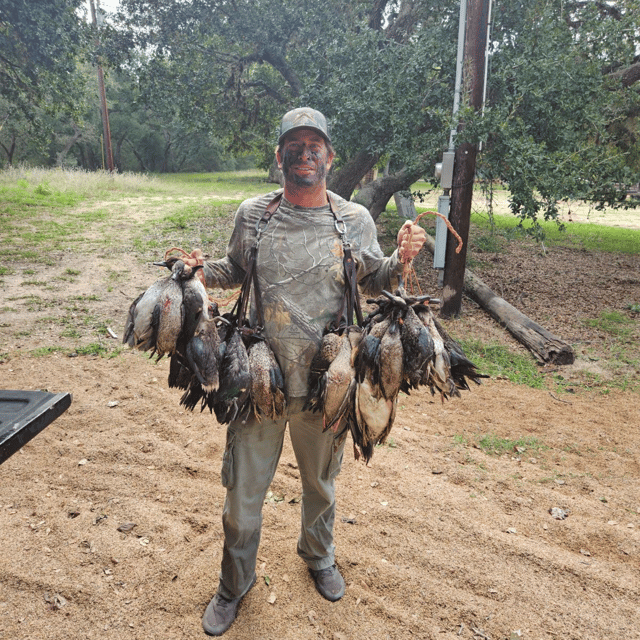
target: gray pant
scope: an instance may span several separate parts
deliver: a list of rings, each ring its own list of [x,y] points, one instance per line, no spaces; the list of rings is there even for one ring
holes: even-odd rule
[[[253,583],[262,521],[262,509],[266,493],[275,473],[282,449],[287,423],[302,482],[301,527],[297,550],[310,568],[317,570],[334,565],[333,527],[335,516],[335,498],[334,481],[340,470],[346,435],[336,439],[332,431],[322,432],[322,413],[302,412],[303,398],[295,398],[290,401],[286,416],[274,422],[263,417],[261,422],[252,417],[245,424],[234,422],[229,425],[222,469],[222,484],[228,489],[223,514],[223,525],[225,538],[218,593],[229,600],[245,594]]]

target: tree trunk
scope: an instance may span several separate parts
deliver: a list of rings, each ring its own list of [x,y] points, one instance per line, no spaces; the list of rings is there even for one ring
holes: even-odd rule
[[[0,143],[5,152],[7,156],[7,162],[9,166],[13,166],[13,156],[15,151],[16,145],[16,135],[17,134],[13,133],[11,143],[9,147],[7,147],[2,143]]]
[[[268,182],[279,184],[282,188],[284,185],[284,177],[282,171],[278,167],[275,157],[269,168],[268,177]]]
[[[573,348],[524,315],[514,307],[491,291],[487,285],[467,269],[465,276],[465,291],[498,321],[505,326],[514,337],[525,346],[541,361],[560,365],[573,363],[575,358]]]
[[[328,189],[349,201],[353,192],[363,177],[369,171],[373,168],[380,158],[380,154],[372,154],[365,151],[361,151],[337,171],[330,176],[328,182]]]
[[[56,154],[56,164],[58,167],[62,166],[67,155],[70,150],[73,146],[82,136],[82,132],[76,123],[74,121],[73,126],[74,134],[70,136],[62,150]]]
[[[477,151],[475,146],[464,142],[455,149],[455,158],[453,184],[449,217],[450,222],[462,240],[462,249],[459,254],[455,252],[458,242],[456,237],[451,233],[447,233],[445,264],[443,282],[443,301],[441,313],[444,317],[458,316],[461,312],[466,264],[466,257],[470,224],[470,220]]]
[[[400,172],[377,179],[365,185],[358,193],[354,199],[354,201],[366,207],[375,221],[381,212],[385,210],[386,205],[394,193],[408,189],[421,175],[414,172],[409,172],[403,169]]]
[[[145,172],[145,174],[148,170],[145,165],[144,161],[142,157],[138,152],[132,142],[127,138],[124,139],[129,143],[129,144],[140,165],[140,168],[141,172]]]
[[[527,317],[503,299],[498,296],[477,276],[467,269],[464,278],[464,286],[466,293],[512,334],[517,340],[531,351],[536,358],[542,362],[561,365],[574,363],[575,356],[572,347]],[[435,249],[435,241],[431,236],[427,236],[426,247],[432,254]]]

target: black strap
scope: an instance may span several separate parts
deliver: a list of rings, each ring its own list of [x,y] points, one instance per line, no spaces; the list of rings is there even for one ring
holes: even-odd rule
[[[336,230],[340,237],[343,248],[343,265],[345,277],[345,292],[342,306],[336,319],[334,329],[340,329],[353,323],[354,311],[358,325],[362,326],[363,318],[358,291],[356,262],[352,255],[351,246],[346,237],[346,225],[340,214],[337,204],[333,200],[331,196],[327,193],[330,209],[334,218]],[[261,236],[272,217],[278,209],[284,193],[280,191],[267,206],[264,213],[256,224],[256,240],[250,251],[249,261],[242,286],[239,302],[239,329],[243,325],[246,315],[251,288],[253,284],[254,301],[256,313],[257,327],[260,332],[264,325],[264,318],[262,302],[259,288],[256,265],[258,246]]]
[[[357,272],[356,263],[351,251],[351,246],[346,237],[346,225],[343,220],[337,207],[329,196],[329,204],[335,220],[335,226],[341,239],[343,248],[343,263],[345,278],[345,293],[341,310],[334,323],[336,329],[341,329],[346,319],[346,326],[353,324],[354,310],[356,315],[356,322],[360,327],[363,323],[363,318],[357,284]]]

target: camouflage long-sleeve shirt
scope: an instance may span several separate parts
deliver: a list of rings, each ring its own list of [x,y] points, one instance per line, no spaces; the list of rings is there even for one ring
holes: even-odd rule
[[[339,313],[344,295],[343,247],[329,205],[318,208],[304,208],[293,205],[283,197],[277,210],[262,233],[257,254],[257,271],[264,311],[264,333],[281,367],[289,398],[307,396],[307,382],[311,360],[319,348],[325,328]],[[364,207],[330,194],[346,226],[346,236],[357,264],[357,277],[361,290],[367,295],[376,295],[386,288],[395,288],[402,269],[396,251],[388,258],[384,257],[378,243],[374,221]],[[204,270],[207,286],[227,289],[239,286],[243,281],[250,251],[256,240],[256,226],[267,206],[279,192],[275,192],[249,199],[242,203],[236,214],[234,229],[224,259],[205,262]]]

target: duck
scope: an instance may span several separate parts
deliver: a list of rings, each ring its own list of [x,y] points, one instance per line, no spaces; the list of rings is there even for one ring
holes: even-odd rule
[[[177,352],[171,359],[172,367],[175,360],[179,365],[178,376],[174,385],[186,390],[179,403],[189,410],[193,410],[199,402],[201,411],[208,407],[212,413],[217,390],[206,391],[198,377],[193,371],[186,359],[186,354],[184,358]],[[217,326],[217,347],[212,355],[218,364],[218,390],[220,385],[220,371],[227,345],[227,335],[231,325],[228,319],[222,316],[215,317],[213,312],[210,319],[214,319]],[[201,349],[206,349],[205,345],[202,345]],[[199,339],[194,336],[194,342]],[[206,383],[206,377],[202,377]],[[177,382],[183,382],[182,386]],[[215,310],[218,306],[214,305]],[[172,375],[170,371],[170,380]]]
[[[436,326],[434,317],[430,308],[426,307],[418,312],[418,316],[428,330],[433,341],[434,355],[430,366],[426,368],[423,373],[422,383],[428,385],[431,389],[432,393],[439,392],[442,401],[451,396],[461,396],[451,375],[451,362],[450,357],[443,340]]]
[[[155,352],[160,360],[164,355],[169,355],[175,352],[178,339],[183,328],[184,313],[183,298],[183,281],[193,277],[194,270],[176,257],[161,263],[153,263],[159,266],[165,266],[171,270],[171,275],[166,278],[164,286],[153,313],[153,323],[157,327],[156,336]]]
[[[354,443],[354,451],[356,459],[363,458],[366,465],[371,459],[375,446],[385,442],[394,423],[397,407],[397,399],[403,378],[403,353],[400,330],[398,309],[393,309],[388,316],[379,316],[378,321],[368,326],[368,334],[361,340],[357,360],[357,384],[354,400],[354,419],[349,423]]]
[[[218,422],[225,424],[238,419],[246,420],[250,409],[250,400],[251,378],[249,360],[246,347],[239,331],[235,326],[226,327],[224,353],[219,370],[219,386],[216,392],[208,395],[207,404],[215,413]]]
[[[266,340],[259,338],[254,338],[247,349],[251,382],[250,387],[250,397],[253,410],[257,419],[261,421],[261,416],[265,416],[272,420],[283,416],[285,408],[284,378],[274,355]]]
[[[409,306],[403,314],[401,328],[401,335],[403,358],[403,368],[404,376],[409,388],[418,388],[425,368],[435,355],[435,348],[433,338],[425,325],[418,317],[413,307]]]
[[[308,382],[308,395],[302,410],[308,410],[314,412],[322,411],[323,408],[322,403],[327,376],[327,370],[338,354],[342,344],[341,336],[337,332],[329,331],[323,337],[320,346],[318,350],[312,359],[310,366],[310,370]]]
[[[359,382],[363,380],[369,374],[372,384],[379,384],[379,357],[381,341],[391,323],[391,316],[375,317],[367,324],[361,340],[356,360],[356,376]]]
[[[357,384],[354,401],[354,417],[350,420],[349,425],[354,443],[354,450],[356,459],[363,458],[365,465],[369,463],[373,455],[374,447],[386,441],[394,422],[397,409],[397,395],[392,398],[387,398],[379,392],[379,387],[372,383],[368,376]]]
[[[353,395],[356,385],[354,360],[357,353],[357,348],[362,337],[362,329],[358,326],[352,325],[345,328],[342,333],[340,349],[335,358],[328,367],[322,400],[323,414],[323,431],[331,429],[335,432],[339,432],[341,426],[347,425],[342,419],[347,417],[347,413],[353,406]]]
[[[210,393],[219,389],[220,343],[216,319],[210,315],[209,306],[207,313],[201,313],[198,323],[193,334],[186,344],[185,354],[189,370],[194,374],[205,393]]]
[[[378,359],[378,368],[382,395],[387,399],[393,399],[397,396],[404,377],[404,355],[399,318],[394,318],[389,325],[389,326],[381,340]]]
[[[168,380],[169,387],[188,388],[192,375],[196,375],[208,368],[209,376],[214,375],[212,368],[213,363],[206,364],[205,359],[207,354],[214,354],[218,342],[216,329],[214,336],[206,337],[208,320],[216,318],[219,314],[217,304],[209,300],[205,287],[196,275],[201,266],[192,268],[190,275],[182,272],[182,278],[178,278],[183,290],[182,303],[182,312],[183,320],[182,327],[176,342],[176,347],[170,358],[170,370]],[[216,342],[207,350],[204,343],[210,343],[212,339]],[[198,355],[189,357],[189,352],[194,352]],[[215,359],[215,365],[220,364]],[[215,380],[211,383],[216,386]],[[194,343],[189,347],[190,342]]]
[[[157,280],[130,305],[123,336],[123,343],[142,351],[152,350],[152,356],[157,354],[157,361],[165,355],[172,355],[175,351],[179,336],[183,328],[184,313],[183,300],[184,283],[192,279],[197,269],[192,268],[175,256],[164,261],[152,264],[165,267],[172,271],[169,275]]]
[[[480,385],[482,379],[490,378],[490,376],[479,372],[475,364],[468,359],[461,345],[451,337],[439,321],[434,317],[434,324],[442,338],[445,348],[449,355],[451,366],[451,376],[455,383],[458,389],[470,390],[467,379],[473,381],[476,385]]]

